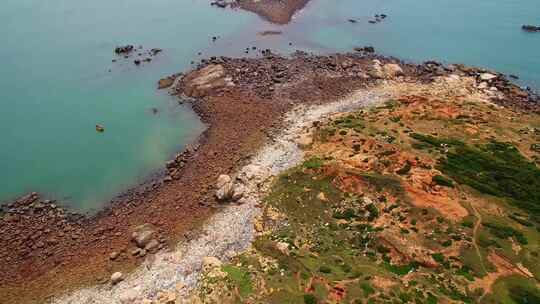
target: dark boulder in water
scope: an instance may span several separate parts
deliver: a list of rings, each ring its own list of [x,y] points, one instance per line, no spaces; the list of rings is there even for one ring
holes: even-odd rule
[[[115,48],[115,53],[118,54],[128,54],[134,50],[134,46],[132,45],[127,45],[125,46],[120,46]]]
[[[522,28],[523,31],[530,32],[540,32],[540,26],[527,25],[523,25]]]
[[[354,48],[355,51],[360,52],[369,53],[373,53],[375,52],[375,48],[371,46],[367,46],[363,47],[358,47]]]

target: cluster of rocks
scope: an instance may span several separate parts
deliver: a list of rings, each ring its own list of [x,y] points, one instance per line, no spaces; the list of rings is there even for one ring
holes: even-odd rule
[[[354,51],[362,53],[370,54],[375,52],[375,48],[371,46],[366,46],[364,47],[356,47],[355,46]]]
[[[344,77],[356,78],[367,83],[379,79],[392,79],[396,77],[409,77],[421,81],[430,82],[442,76],[456,75],[473,77],[477,79],[479,88],[491,96],[496,102],[505,106],[516,106],[536,111],[540,110],[540,100],[537,95],[528,88],[522,88],[508,80],[507,76],[483,69],[457,64],[445,65],[436,61],[427,61],[422,64],[408,64],[394,58],[377,55],[373,47],[355,47],[355,53],[317,56],[298,51],[288,58],[273,54],[270,50],[265,50],[263,58],[240,58],[212,57],[208,60],[202,60],[196,71],[188,74],[177,88],[177,92],[193,97],[203,97],[211,92],[219,92],[227,91],[232,87],[240,87],[264,98],[271,98],[288,87],[293,87],[300,82],[310,78],[319,77],[335,78]],[[511,75],[510,78],[517,79],[517,76]]]
[[[4,244],[10,244],[9,248],[0,248],[0,252],[1,262],[6,262],[12,264],[16,264],[28,258],[35,258],[42,261],[54,255],[56,246],[69,244],[77,241],[83,235],[84,217],[74,213],[68,212],[64,209],[56,205],[54,201],[41,199],[37,193],[33,192],[20,198],[15,201],[0,208],[0,241]]]
[[[522,88],[508,79],[518,79],[519,77],[511,74],[507,77],[503,74],[487,70],[487,69],[472,67],[461,64],[455,64],[443,65],[441,62],[433,61],[427,61],[416,67],[418,77],[427,81],[431,81],[436,77],[450,75],[466,76],[475,78],[477,82],[477,88],[493,98],[493,101],[504,106],[516,106],[525,109],[536,111],[540,111],[540,97],[528,87]]]
[[[155,253],[164,247],[166,241],[164,237],[159,237],[155,228],[153,225],[146,223],[135,228],[131,238],[136,247],[135,249],[131,251],[131,255],[138,257],[144,257],[148,253]]]
[[[148,50],[144,50],[142,46],[138,46],[136,49],[133,45],[126,45],[124,46],[120,46],[116,47],[114,51],[117,55],[121,56],[125,59],[130,58],[134,53],[136,58],[132,61],[137,66],[144,62],[151,62],[153,57],[157,55],[164,50],[157,48],[153,48]],[[112,62],[116,62],[118,59],[112,59]]]
[[[527,25],[523,25],[522,28],[523,31],[530,32],[540,32],[540,26]]]
[[[233,180],[229,175],[220,175],[217,180],[216,185],[216,190],[215,195],[218,200],[222,202],[231,201],[239,201],[243,196],[246,190],[245,186],[241,182],[241,181],[237,179]]]
[[[167,174],[164,179],[165,182],[169,182],[180,178],[180,172],[187,162],[195,153],[198,150],[199,146],[198,144],[189,144],[183,152],[176,154],[174,158],[166,163]]]
[[[367,21],[371,24],[375,24],[380,22],[385,19],[386,19],[387,15],[385,14],[377,14],[373,17],[376,19]]]
[[[124,46],[119,46],[115,48],[115,53],[119,55],[125,55],[129,54],[135,49],[133,45],[126,45]]]

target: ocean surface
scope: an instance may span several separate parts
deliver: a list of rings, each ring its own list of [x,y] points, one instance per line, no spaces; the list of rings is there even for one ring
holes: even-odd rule
[[[381,53],[416,62],[432,59],[480,66],[520,76],[519,84],[540,88],[540,34],[523,33],[520,28],[522,24],[540,24],[540,6],[536,0],[511,1],[505,0],[452,1],[404,0],[313,0],[286,26],[273,25],[248,12],[212,7],[209,0],[124,0],[112,1],[50,0],[5,0],[0,11],[0,57],[2,61],[0,76],[0,129],[2,136],[0,147],[0,201],[6,201],[30,191],[38,191],[76,210],[89,211],[98,209],[117,194],[137,184],[161,168],[165,162],[200,134],[204,126],[190,108],[156,89],[156,82],[160,77],[191,69],[191,62],[212,55],[243,55],[246,47],[270,48],[286,53],[297,49],[322,53],[351,50],[355,46],[372,45]],[[159,48],[165,50],[150,62],[135,66],[133,60],[114,56],[114,47],[124,44],[142,45],[144,49]],[[376,25],[367,22],[381,12],[389,16]],[[257,33],[266,30],[280,30],[282,35],[262,37]],[[104,133],[96,132],[96,123],[106,128]],[[216,42],[212,42],[211,36],[220,36]]]

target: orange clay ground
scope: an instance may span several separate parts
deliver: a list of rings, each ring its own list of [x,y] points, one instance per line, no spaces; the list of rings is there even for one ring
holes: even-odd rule
[[[529,174],[531,181],[521,184],[539,185],[540,117],[492,105],[484,96],[470,91],[455,91],[416,84],[400,83],[376,89],[391,93],[387,101],[374,107],[336,115],[315,123],[305,135],[313,139],[305,150],[305,160],[303,164],[284,173],[277,178],[265,202],[265,211],[255,225],[259,234],[251,249],[227,264],[208,272],[194,297],[205,303],[452,303],[533,303],[540,298],[540,228],[536,214],[515,201],[515,197],[526,197],[496,183],[481,182],[486,174],[505,174],[497,171],[507,161],[520,174]],[[480,168],[469,180],[456,175],[461,169]],[[493,164],[478,163],[482,157],[493,157]]]

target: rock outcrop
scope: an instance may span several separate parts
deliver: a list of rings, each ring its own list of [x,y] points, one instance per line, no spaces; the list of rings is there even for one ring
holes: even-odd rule
[[[226,71],[222,65],[215,64],[211,64],[195,72],[190,74],[183,79],[184,87],[184,91],[186,95],[194,97],[202,97],[206,95],[210,91],[225,87],[234,85],[231,78],[226,77]]]

